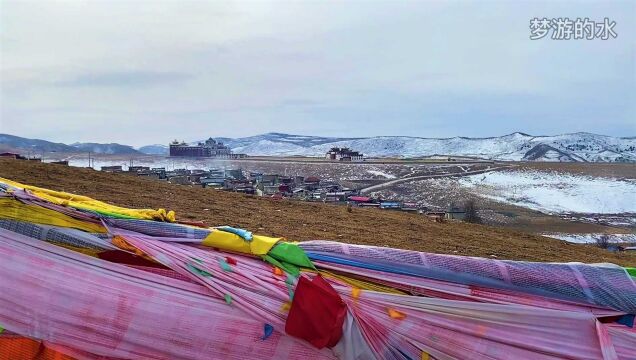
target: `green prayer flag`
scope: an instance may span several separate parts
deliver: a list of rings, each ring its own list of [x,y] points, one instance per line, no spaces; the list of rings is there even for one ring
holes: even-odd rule
[[[279,268],[290,274],[297,276],[301,273],[300,272],[299,268],[291,264],[284,262],[279,261],[276,259],[268,255],[264,255],[266,256],[263,256],[263,260]]]
[[[228,263],[223,259],[222,258],[219,262],[221,267],[224,271],[231,272],[232,272],[232,269]]]
[[[278,242],[263,258],[265,261],[284,270],[287,274],[297,277],[300,275],[300,267],[306,268],[315,269],[313,264],[302,249],[298,245],[285,242]]]
[[[192,272],[201,276],[206,277],[211,277],[212,275],[208,272],[204,270],[198,268],[188,263],[187,266],[188,269]]]
[[[289,243],[285,242],[279,242],[267,254],[282,262],[283,262],[306,268],[315,269],[314,265],[309,259],[303,250],[296,244]]]

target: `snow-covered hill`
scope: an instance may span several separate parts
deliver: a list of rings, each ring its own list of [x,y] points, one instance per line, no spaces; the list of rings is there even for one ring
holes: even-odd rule
[[[216,138],[216,140],[222,142],[226,145],[234,149],[243,148],[254,144],[261,143],[264,147],[269,144],[276,143],[291,145],[297,145],[301,148],[305,148],[338,141],[350,140],[354,140],[357,138],[339,138],[314,136],[298,135],[294,135],[272,132],[271,133],[241,138]]]
[[[150,155],[168,155],[169,151],[169,149],[167,145],[157,144],[152,144],[154,145],[149,145],[143,146],[139,148],[138,149],[139,152]]]
[[[636,213],[636,204],[634,200],[636,192],[636,179],[613,179],[554,172],[519,170],[508,171],[496,171],[483,174],[466,176],[459,179],[459,183],[479,196],[551,214],[571,213],[606,214]]]
[[[363,153],[368,157],[423,157],[437,155],[469,156],[482,158],[502,160],[555,161],[626,162],[636,162],[636,141],[634,137],[622,138],[586,133],[577,133],[552,136],[534,136],[518,132],[500,137],[480,138],[468,138],[464,137],[442,138],[399,137],[395,136],[363,138],[330,138],[272,133],[250,137],[234,139],[222,138],[217,139],[228,145],[236,152],[251,155],[289,155],[322,156],[332,147],[348,147]]]
[[[500,137],[478,138],[455,137],[451,138],[428,138],[397,136],[390,136],[363,138],[338,138],[272,133],[242,138],[215,138],[232,148],[235,153],[266,156],[292,156],[296,155],[322,157],[331,147],[348,147],[360,152],[367,157],[427,157],[439,155],[465,156],[499,160],[619,162],[636,162],[636,137],[615,137],[585,133],[577,133],[552,136],[534,136],[518,132]],[[118,144],[77,143],[69,145],[25,138],[0,133],[0,149],[47,152],[87,152],[110,154],[133,154],[168,155],[168,146],[159,144],[143,146],[136,150],[130,146]]]

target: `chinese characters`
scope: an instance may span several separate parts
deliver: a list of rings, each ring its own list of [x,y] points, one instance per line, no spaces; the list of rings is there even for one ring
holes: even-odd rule
[[[611,21],[605,17],[602,22],[591,21],[588,17],[583,19],[579,18],[573,20],[567,18],[555,18],[551,19],[545,18],[534,18],[530,20],[530,40],[536,40],[543,39],[551,33],[550,38],[554,40],[583,40],[581,39],[589,40],[598,39],[605,40],[618,37],[614,29],[616,25],[616,21]]]

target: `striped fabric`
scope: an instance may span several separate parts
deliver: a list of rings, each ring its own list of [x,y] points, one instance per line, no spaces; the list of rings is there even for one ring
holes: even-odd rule
[[[212,231],[190,225],[138,219],[128,219],[51,204],[26,191],[13,189],[10,193],[0,191],[0,201],[16,201],[37,209],[32,214],[55,213],[70,227],[50,226],[40,218],[5,217],[0,223],[0,326],[7,329],[0,342],[9,334],[18,340],[28,338],[58,353],[80,359],[343,359],[350,360],[475,359],[494,360],[517,359],[555,360],[560,359],[590,359],[619,360],[636,359],[636,332],[629,326],[629,313],[636,313],[636,284],[623,268],[609,265],[547,264],[463,257],[321,241],[304,242],[293,246],[305,261],[292,273],[277,261],[262,261],[276,253],[271,249],[254,256],[201,245]],[[305,309],[302,289],[296,288],[302,276],[302,282],[319,280],[323,289],[346,305],[346,318],[341,331],[333,330],[335,347],[319,349],[285,333],[290,310],[314,312],[320,321],[297,321],[295,325],[329,323],[328,312],[319,312],[320,300]],[[102,250],[115,248],[112,243],[131,253]],[[87,223],[98,230],[76,230]],[[102,258],[86,256],[99,252]],[[611,323],[621,317],[621,323]]]
[[[0,219],[0,228],[6,229],[24,235],[41,240],[45,241],[62,243],[77,247],[83,247],[96,250],[111,249],[117,249],[109,242],[110,234],[93,234],[74,229],[43,225],[19,221]]]
[[[104,220],[108,225],[122,229],[128,230],[147,235],[159,237],[185,238],[190,239],[203,239],[211,232],[209,230],[201,228],[173,223],[144,220],[108,218]]]
[[[299,244],[312,260],[317,260],[332,264],[347,265],[355,268],[380,271],[383,279],[386,273],[439,280],[444,282],[500,289],[593,305],[636,314],[636,285],[623,268],[616,266],[595,266],[580,264],[539,263],[499,260],[426,253],[405,250],[348,244],[326,241],[310,241]]]

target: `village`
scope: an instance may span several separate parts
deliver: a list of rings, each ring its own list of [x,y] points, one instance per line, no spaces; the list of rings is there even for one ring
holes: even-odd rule
[[[360,190],[364,183],[350,182],[345,183],[310,174],[305,176],[281,174],[269,171],[247,171],[240,168],[223,169],[219,168],[196,169],[136,166],[131,159],[129,166],[117,165],[100,166],[103,172],[138,176],[179,185],[198,186],[208,189],[235,192],[278,200],[285,199],[313,202],[318,202],[364,208],[374,208],[420,214],[439,222],[450,220],[465,220],[466,214],[465,209],[452,205],[446,208],[435,208],[419,205],[414,202],[404,201],[402,197],[364,196]],[[247,155],[234,153],[222,143],[210,138],[193,146],[176,140],[169,144],[169,157],[174,158],[178,157],[187,158],[244,159]],[[363,154],[346,147],[341,148],[335,147],[328,150],[323,158],[327,161],[338,163],[361,162],[365,161]],[[0,157],[42,162],[42,158],[25,156],[13,153],[1,153]],[[68,161],[54,161],[55,164],[68,165]]]
[[[287,199],[335,204],[358,207],[368,207],[389,210],[418,213],[429,217],[437,221],[452,220],[465,220],[465,211],[457,206],[447,209],[435,209],[419,206],[415,203],[393,199],[363,196],[359,189],[347,187],[335,181],[322,179],[316,176],[291,176],[280,174],[269,174],[253,171],[248,172],[241,169],[181,169],[167,170],[163,168],[153,168],[145,166],[129,166],[126,171],[120,166],[105,166],[100,170],[105,172],[127,174],[150,178],[180,185],[199,186],[208,189],[235,192],[269,198],[276,200]]]

